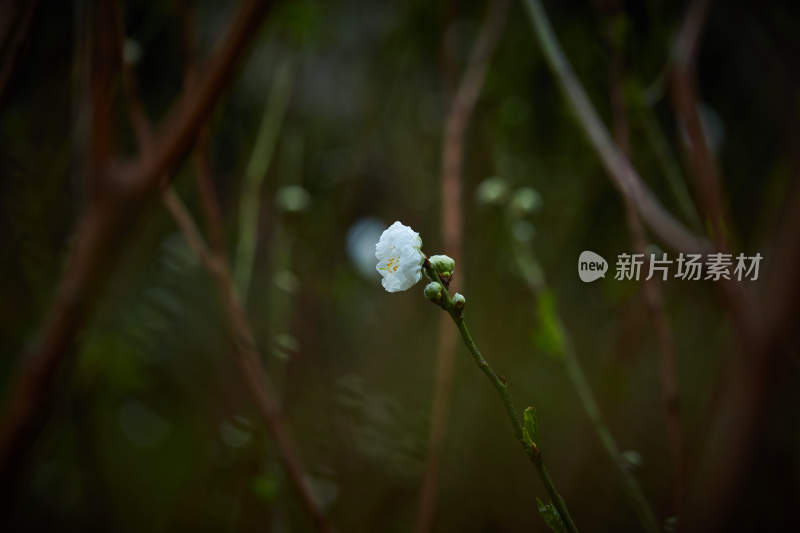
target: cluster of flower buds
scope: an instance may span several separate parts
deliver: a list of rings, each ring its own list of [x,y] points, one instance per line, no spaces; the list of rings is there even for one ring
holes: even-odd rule
[[[382,285],[389,292],[404,291],[414,286],[422,277],[423,272],[430,281],[424,289],[425,297],[450,312],[454,312],[460,315],[466,303],[464,296],[458,293],[450,297],[447,289],[455,271],[455,261],[449,256],[440,254],[427,257],[421,251],[422,241],[418,233],[397,221],[383,232],[376,246],[377,271],[382,277]]]

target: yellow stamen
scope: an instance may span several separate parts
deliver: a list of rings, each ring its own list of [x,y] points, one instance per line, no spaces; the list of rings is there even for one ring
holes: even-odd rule
[[[399,257],[392,257],[386,262],[385,266],[380,267],[380,270],[395,272],[399,269]]]

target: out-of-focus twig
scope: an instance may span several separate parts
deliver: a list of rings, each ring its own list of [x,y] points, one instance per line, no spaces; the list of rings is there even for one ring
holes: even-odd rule
[[[209,126],[205,123],[198,135],[193,153],[193,160],[196,172],[198,188],[201,206],[203,210],[210,247],[217,253],[224,254],[225,243],[221,208],[218,201],[211,175],[209,148]],[[194,28],[194,15],[192,7],[192,0],[179,0],[176,4],[181,30],[184,60],[184,91],[191,91],[197,81],[198,71],[197,46]]]
[[[225,258],[209,250],[189,212],[172,189],[168,188],[163,192],[162,201],[175,220],[193,250],[201,259],[215,280],[229,331],[235,344],[235,360],[248,391],[255,402],[256,408],[263,419],[277,448],[279,457],[291,484],[296,491],[304,507],[314,521],[318,531],[325,532],[332,531],[324,514],[314,499],[306,482],[307,474],[296,452],[297,448],[285,427],[281,416],[276,393],[264,370],[251,325],[236,290]]]
[[[707,144],[704,130],[698,110],[694,71],[694,65],[700,36],[708,15],[710,0],[696,0],[690,4],[675,42],[668,72],[675,111],[679,124],[684,124],[689,142],[685,147],[701,211],[716,248],[723,252],[727,251],[732,231],[726,216],[719,174],[712,154]],[[759,320],[751,304],[752,296],[741,285],[727,281],[720,285],[738,332],[745,346],[753,346],[756,342]]]
[[[520,272],[528,288],[539,301],[539,320],[553,321],[551,326],[558,332],[562,346],[559,358],[583,408],[587,415],[604,450],[614,464],[620,479],[622,488],[645,530],[652,533],[659,531],[658,523],[647,499],[636,478],[630,470],[627,462],[621,453],[619,447],[604,418],[577,354],[570,334],[555,306],[555,302],[549,303],[542,298],[553,298],[542,268],[532,247],[523,245],[520,241],[514,241],[514,257]],[[546,318],[540,315],[545,309],[550,316]],[[511,230],[511,221],[507,220],[509,231]]]
[[[265,107],[259,130],[245,174],[240,196],[238,240],[234,266],[234,278],[241,297],[246,303],[255,259],[258,229],[260,189],[271,162],[282,121],[286,111],[291,93],[292,78],[290,63],[287,61],[279,65],[275,72],[272,90]]]
[[[756,304],[753,292],[733,281],[721,285],[739,343],[721,371],[704,446],[705,451],[691,468],[695,475],[688,492],[691,505],[684,523],[689,530],[715,531],[725,526],[737,501],[746,495],[748,472],[755,465],[762,412],[766,407],[769,377],[775,370],[773,363],[777,346],[764,335],[770,323],[764,320],[766,306]],[[688,139],[685,148],[699,205],[712,238],[720,250],[726,250],[732,234],[723,200],[721,180],[714,158],[707,144],[699,112],[694,67],[700,37],[709,13],[709,0],[696,0],[689,5],[672,52],[669,76],[672,100],[678,123],[684,125]],[[770,320],[780,321],[780,315],[769,315]]]
[[[623,196],[629,199],[647,226],[665,243],[673,249],[688,252],[705,252],[712,248],[707,240],[692,233],[671,214],[667,211],[644,183],[629,161],[615,145],[564,54],[553,31],[548,18],[539,0],[526,0],[526,4],[535,32],[550,66],[557,78],[583,129],[602,161],[612,182]]]
[[[491,59],[504,27],[509,4],[508,0],[492,0],[487,11],[486,18],[471,52],[468,64],[459,85],[446,120],[443,142],[441,192],[443,204],[442,209],[443,245],[448,252],[460,265],[462,222],[460,205],[461,193],[461,173],[465,132],[484,83],[485,78]]]
[[[679,209],[691,228],[696,231],[702,231],[702,226],[699,215],[690,194],[675,154],[666,138],[658,119],[651,105],[643,95],[638,107],[638,116],[645,135],[657,159]]]
[[[244,0],[237,9],[232,22],[213,54],[208,67],[193,93],[184,93],[176,103],[165,122],[156,135],[151,157],[139,157],[116,170],[104,169],[103,195],[91,201],[77,225],[69,261],[55,292],[55,296],[37,343],[20,363],[20,367],[11,381],[0,428],[0,484],[13,491],[30,445],[38,436],[52,404],[58,371],[73,359],[75,338],[84,326],[97,294],[101,291],[125,241],[124,236],[128,229],[138,218],[147,202],[159,192],[159,179],[190,149],[198,127],[203,123],[229,80],[236,62],[263,18],[266,3],[256,0]]]
[[[459,266],[458,277],[454,280],[458,284],[463,284],[462,240],[461,177],[464,141],[467,127],[479,96],[495,49],[504,29],[509,4],[509,0],[490,0],[486,15],[472,50],[462,78],[457,89],[446,120],[442,150],[442,165],[440,198],[442,215],[441,222],[443,246]],[[447,323],[447,317],[442,316],[440,321],[436,354],[435,380],[428,447],[427,461],[420,492],[417,533],[425,533],[431,530],[436,505],[439,465],[444,438],[451,391],[452,371],[455,346],[455,332]]]
[[[222,228],[217,225],[221,223],[218,203],[212,189],[205,191],[204,208],[211,235],[220,235],[218,243],[212,250],[206,243],[191,214],[170,185],[162,191],[162,203],[173,217],[190,247],[201,260],[215,281],[226,320],[226,324],[235,346],[235,359],[242,378],[275,443],[281,463],[286,471],[287,477],[320,532],[331,531],[324,514],[315,501],[306,482],[307,474],[296,452],[296,447],[282,420],[276,393],[263,367],[254,334],[245,310],[233,282],[228,263],[221,245]],[[140,124],[141,128],[136,127],[140,149],[144,151],[152,148],[154,140],[148,137],[151,128],[136,95],[134,76],[130,66],[126,65],[126,95],[132,122]],[[199,186],[212,186],[207,165],[207,153],[194,158],[199,173],[203,173]],[[187,54],[186,85],[191,86],[193,71],[193,55]],[[188,8],[184,5],[181,10],[185,35],[190,21]],[[207,137],[203,143],[196,146],[195,150],[208,150]]]
[[[694,181],[694,186],[704,218],[713,240],[722,248],[731,229],[726,227],[719,175],[712,155],[707,143],[703,125],[699,114],[693,67],[700,35],[707,15],[710,1],[705,0],[691,2],[673,49],[669,73],[672,99],[679,125],[684,126],[688,142],[684,144]]]
[[[235,65],[235,61],[259,25],[266,2],[258,0],[243,0],[236,12],[227,36],[220,44],[209,60],[206,68],[190,92],[184,92],[154,136],[153,150],[150,156],[121,167],[119,173],[124,190],[134,197],[145,196],[159,183],[163,169],[170,168],[184,156],[193,143],[200,128],[207,118],[212,106],[229,79]]]
[[[665,414],[667,439],[673,472],[673,513],[679,517],[680,504],[684,494],[684,465],[682,447],[681,429],[673,337],[663,304],[663,297],[657,278],[645,279],[642,291],[655,331],[660,355],[660,373]],[[630,158],[631,150],[627,112],[625,104],[623,84],[624,63],[623,44],[608,38],[611,49],[611,61],[609,67],[609,79],[614,137],[616,143],[626,157]],[[628,226],[632,244],[635,252],[644,255],[646,251],[646,234],[638,213],[628,197],[623,196]]]

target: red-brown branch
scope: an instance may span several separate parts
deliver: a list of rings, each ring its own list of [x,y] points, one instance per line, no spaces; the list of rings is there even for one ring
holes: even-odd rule
[[[612,183],[635,207],[640,217],[653,233],[672,249],[687,252],[711,252],[712,246],[707,240],[692,233],[665,208],[643,181],[628,159],[615,144],[562,50],[555,35],[544,10],[538,0],[526,0],[526,4],[539,40],[547,60],[576,116],[577,120],[602,162]]]
[[[690,530],[714,531],[724,526],[738,499],[746,495],[745,485],[748,471],[754,464],[761,414],[766,405],[767,384],[771,372],[770,363],[776,349],[763,336],[764,321],[755,301],[755,295],[740,284],[730,281],[721,285],[724,300],[729,309],[739,343],[721,372],[710,417],[710,427],[705,440],[705,452],[691,469],[695,474],[688,496],[691,504],[684,522]],[[698,101],[694,67],[701,34],[709,12],[709,0],[697,0],[690,4],[677,37],[671,60],[670,80],[672,100],[678,122],[685,126],[688,141],[685,145],[686,157],[693,179],[697,200],[713,239],[719,251],[726,251],[732,232],[723,199],[721,180],[714,158],[707,144],[697,105]]]
[[[470,55],[464,74],[458,87],[446,121],[442,149],[441,200],[443,250],[455,260],[458,270],[454,283],[463,283],[462,238],[461,181],[465,133],[482,88],[491,59],[504,27],[509,4],[508,0],[491,0],[485,19]],[[452,371],[457,332],[450,326],[448,315],[441,315],[436,355],[436,372],[428,447],[427,462],[420,493],[417,533],[425,533],[431,530],[436,504],[439,466],[444,438],[451,391]]]
[[[222,254],[225,247],[222,215],[211,175],[211,167],[209,151],[209,128],[207,123],[201,130],[196,141],[193,159],[197,177],[197,183],[209,241],[211,247],[217,254]],[[187,91],[196,81],[198,64],[192,9],[189,0],[179,0],[177,4],[180,20],[184,59],[184,87]]]
[[[128,164],[122,173],[123,179],[114,180],[110,170],[106,169],[103,195],[90,203],[76,228],[74,243],[65,272],[59,282],[53,302],[36,345],[20,362],[20,367],[11,382],[2,420],[0,436],[0,481],[8,491],[13,491],[28,451],[43,427],[54,398],[58,372],[72,361],[76,337],[84,326],[96,296],[100,292],[118,257],[128,228],[137,220],[145,205],[159,190],[159,179],[183,157],[191,146],[198,127],[204,122],[231,76],[235,64],[263,18],[265,3],[255,0],[246,0],[239,5],[230,28],[213,56],[208,70],[193,90],[182,95],[157,135],[151,157],[144,157]]]
[[[660,373],[665,417],[668,448],[673,469],[673,513],[680,517],[680,506],[684,491],[684,462],[683,458],[680,417],[680,407],[678,394],[673,337],[663,303],[663,298],[658,279],[654,278],[644,281],[642,292],[655,331],[659,353]],[[628,121],[624,98],[623,75],[624,69],[622,50],[609,38],[612,48],[612,55],[609,71],[614,138],[617,145],[627,158],[631,153]],[[633,247],[636,253],[645,254],[646,244],[646,232],[636,209],[627,197],[621,196],[625,205],[626,218]]]
[[[160,177],[165,169],[173,168],[180,159],[184,157],[195,140],[198,131],[209,115],[214,104],[230,78],[238,57],[258,27],[263,17],[265,2],[257,0],[244,0],[235,14],[227,36],[211,58],[205,72],[199,76],[197,82],[185,90],[183,95],[173,108],[155,137],[155,142],[151,155],[126,166],[120,172],[125,186],[133,195],[146,196],[158,185]]]
[[[670,76],[672,101],[679,124],[684,126],[688,141],[684,144],[687,160],[692,171],[695,191],[702,214],[718,247],[723,248],[730,228],[726,228],[720,181],[714,158],[709,148],[699,113],[694,72],[694,62],[701,33],[707,16],[709,5],[709,0],[702,0],[691,3],[674,46],[671,62]]]
[[[221,215],[211,179],[208,157],[208,130],[205,125],[194,150],[194,160],[209,232],[215,239],[210,250],[203,238],[191,214],[172,188],[168,186],[162,192],[162,202],[173,217],[190,247],[198,256],[214,279],[226,319],[226,325],[235,346],[234,358],[243,381],[270,433],[278,451],[278,455],[291,484],[298,494],[303,505],[321,532],[331,531],[324,514],[315,501],[306,482],[305,469],[295,451],[296,447],[282,420],[274,389],[265,372],[258,352],[254,334],[245,310],[237,296],[222,243]],[[131,67],[125,66],[126,98],[131,119],[134,124],[140,149],[146,155],[155,143],[150,134],[152,129],[141,102],[137,98],[135,78]],[[185,51],[185,64],[184,81],[188,91],[196,75],[190,7],[182,2],[179,7]]]
[[[290,483],[297,493],[304,507],[320,532],[332,531],[322,511],[314,500],[307,483],[305,470],[296,452],[297,447],[284,425],[274,389],[264,369],[250,322],[236,292],[229,266],[224,256],[210,250],[203,239],[190,213],[172,189],[168,188],[163,192],[162,201],[175,220],[193,251],[200,257],[215,281],[220,302],[223,308],[226,324],[235,346],[235,361],[245,385],[277,448],[279,457]]]

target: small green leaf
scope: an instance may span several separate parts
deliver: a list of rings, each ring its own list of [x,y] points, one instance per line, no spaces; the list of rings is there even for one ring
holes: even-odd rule
[[[550,356],[559,359],[563,359],[565,348],[565,335],[559,318],[557,314],[554,294],[548,290],[542,290],[537,300],[537,308],[538,322],[533,334],[533,341],[536,346]]]
[[[251,489],[257,496],[266,501],[272,501],[277,497],[279,486],[278,480],[274,476],[267,474],[262,474],[253,478],[251,485]]]
[[[523,417],[523,438],[528,446],[532,446],[535,442],[537,438],[537,428],[536,411],[534,407],[528,407],[524,410]]]
[[[620,453],[627,469],[632,470],[636,468],[641,466],[642,462],[642,456],[638,451],[634,450],[627,450]]]
[[[566,533],[566,528],[555,506],[551,504],[545,504],[537,497],[537,503],[539,512],[547,526],[556,533]]]

